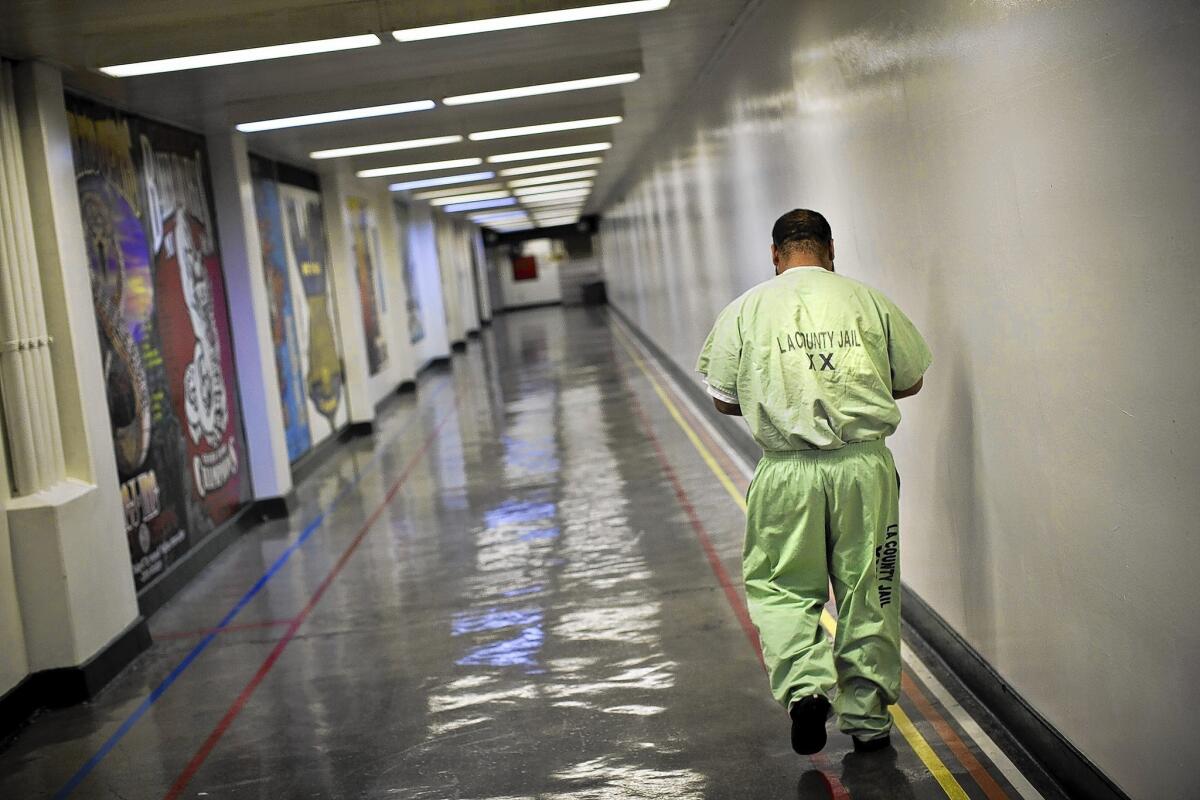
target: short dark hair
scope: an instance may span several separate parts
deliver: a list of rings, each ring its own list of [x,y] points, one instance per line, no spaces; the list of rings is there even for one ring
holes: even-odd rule
[[[828,252],[832,239],[831,227],[825,217],[818,212],[806,209],[794,209],[781,216],[775,223],[772,230],[773,243],[781,251],[795,249],[815,253]]]

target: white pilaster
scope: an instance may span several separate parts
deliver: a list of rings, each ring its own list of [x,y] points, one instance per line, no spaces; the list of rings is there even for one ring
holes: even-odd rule
[[[373,424],[375,411],[370,392],[370,377],[357,278],[352,255],[352,246],[346,204],[354,179],[347,166],[339,163],[326,166],[320,172],[322,205],[329,250],[330,274],[336,301],[338,329],[343,350],[349,421],[352,426]]]
[[[237,368],[237,376],[253,494],[256,500],[288,496],[292,483],[278,375],[271,336],[269,300],[245,137],[225,124],[214,122],[207,133],[208,150],[221,253]]]
[[[38,493],[13,499],[7,504],[14,570],[31,671],[82,664],[137,620],[138,616],[108,410],[100,353],[60,72],[46,65],[26,62],[16,68],[17,100],[41,290],[48,332],[53,339],[53,369],[66,478]]]

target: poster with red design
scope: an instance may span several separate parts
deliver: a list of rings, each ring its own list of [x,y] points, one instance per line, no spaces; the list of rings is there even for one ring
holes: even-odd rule
[[[143,589],[241,507],[249,495],[229,321],[203,137],[69,94],[66,100],[102,362],[135,583]]]
[[[372,376],[378,374],[387,363],[388,351],[383,319],[386,309],[383,300],[385,294],[382,283],[379,252],[379,235],[373,212],[365,198],[347,197],[346,204],[350,226],[352,255],[360,298],[369,372]]]

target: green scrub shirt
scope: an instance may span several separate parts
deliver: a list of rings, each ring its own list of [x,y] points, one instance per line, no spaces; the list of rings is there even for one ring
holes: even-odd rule
[[[754,438],[767,451],[837,449],[848,443],[881,440],[895,431],[901,415],[892,392],[913,387],[931,363],[931,354],[921,335],[899,308],[874,288],[818,267],[793,268],[749,290],[721,312],[696,364],[712,395],[727,402],[738,403]]]

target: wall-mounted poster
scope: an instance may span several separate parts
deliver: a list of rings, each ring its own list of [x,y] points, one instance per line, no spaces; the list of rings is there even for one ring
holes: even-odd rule
[[[106,387],[136,586],[141,589],[236,511],[249,496],[231,339],[203,137],[70,95],[66,99]]]
[[[404,206],[396,203],[394,208],[400,233],[399,251],[403,254],[404,262],[402,273],[406,295],[407,320],[411,343],[416,344],[424,339],[425,334],[421,311],[418,278],[416,272],[416,262],[410,246],[410,236],[408,212]]]
[[[387,362],[387,344],[383,326],[382,314],[386,311],[381,301],[384,296],[378,264],[378,234],[373,215],[366,200],[349,196],[346,200],[350,222],[352,254],[358,285],[370,375],[378,374]]]
[[[256,157],[251,159],[256,207],[263,250],[265,276],[271,310],[272,329],[290,459],[294,461],[346,423],[341,350],[337,340],[333,302],[328,279],[325,237],[317,178],[313,174]]]
[[[263,257],[263,265],[268,301],[272,340],[280,391],[284,425],[289,460],[294,461],[310,449],[311,443],[300,359],[300,350],[289,265],[278,186],[273,177],[270,162],[252,162],[254,199]]]

